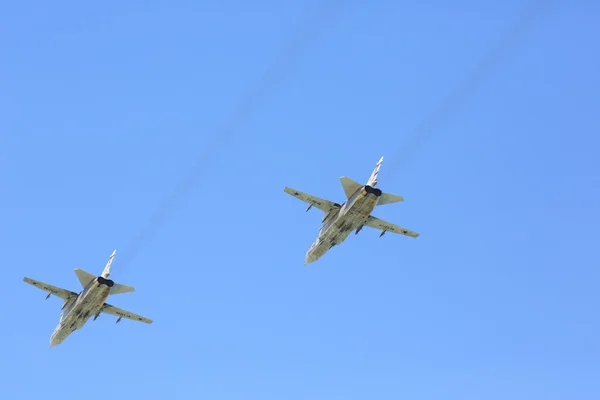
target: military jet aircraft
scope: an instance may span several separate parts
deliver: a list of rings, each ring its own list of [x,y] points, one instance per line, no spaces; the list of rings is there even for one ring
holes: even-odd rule
[[[383,161],[383,156],[377,164],[365,186],[345,176],[340,178],[347,200],[341,205],[337,203],[317,197],[286,187],[285,192],[309,204],[308,211],[314,206],[325,213],[316,241],[310,247],[306,255],[305,264],[316,261],[334,246],[340,244],[347,238],[351,231],[356,230],[355,235],[365,226],[381,230],[380,238],[388,231],[416,238],[419,234],[370,215],[375,206],[399,202],[405,199],[401,196],[385,193],[379,189],[375,188],[380,167]]]
[[[77,268],[75,272],[83,288],[81,292],[77,293],[25,277],[24,281],[48,293],[46,300],[52,295],[62,298],[64,302],[59,324],[54,331],[50,339],[50,347],[60,344],[74,331],[82,328],[93,314],[95,321],[101,313],[118,316],[117,323],[124,317],[125,318],[150,324],[154,321],[149,319],[113,306],[105,302],[108,296],[135,291],[134,287],[114,283],[114,281],[107,279],[110,273],[110,267],[116,253],[116,249],[111,255],[101,275],[97,277],[87,272]]]

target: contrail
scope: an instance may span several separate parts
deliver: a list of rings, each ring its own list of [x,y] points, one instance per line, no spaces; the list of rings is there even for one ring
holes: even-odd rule
[[[388,166],[390,179],[414,157],[418,152],[435,134],[443,123],[463,104],[472,96],[488,75],[491,69],[501,62],[508,52],[513,49],[532,27],[536,19],[551,0],[542,0],[536,2],[526,10],[500,41],[494,45],[466,77],[440,104],[433,114],[419,124],[414,132],[406,141],[403,147],[392,157]]]
[[[323,32],[341,12],[343,8],[340,1],[333,0],[321,3],[317,6],[282,49],[278,56],[258,81],[253,90],[241,99],[224,126],[215,136],[211,144],[206,147],[199,155],[193,168],[188,174],[163,200],[147,222],[125,249],[122,264],[124,269],[135,259],[143,248],[147,244],[166,221],[177,204],[194,186],[213,160],[215,154],[240,132],[240,128],[246,123],[262,98],[275,88],[286,76],[308,48],[315,43]]]

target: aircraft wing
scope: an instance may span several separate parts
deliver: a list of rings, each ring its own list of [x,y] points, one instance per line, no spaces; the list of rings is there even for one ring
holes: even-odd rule
[[[107,314],[116,316],[136,321],[140,321],[148,324],[152,324],[153,320],[144,317],[130,312],[116,307],[109,304],[105,303],[100,311]]]
[[[372,216],[369,216],[365,224],[365,226],[381,230],[387,232],[391,232],[411,237],[415,238],[419,236],[419,233],[411,231],[399,226],[380,219]]]
[[[61,298],[65,301],[74,296],[76,297],[77,293],[64,289],[51,285],[38,281],[32,279],[24,276],[24,282],[28,283],[40,289],[45,291],[50,294],[54,295]]]
[[[314,196],[286,187],[283,190],[287,193],[303,201],[308,204],[317,208],[327,213],[332,209],[341,207],[336,203]]]

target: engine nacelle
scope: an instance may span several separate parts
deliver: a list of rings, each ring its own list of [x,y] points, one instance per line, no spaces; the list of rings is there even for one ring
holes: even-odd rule
[[[341,205],[337,203],[334,203],[335,208],[331,209],[328,213],[325,214],[321,222],[322,223],[323,223],[330,218],[336,215],[339,211],[341,207]]]
[[[69,310],[74,304],[76,300],[76,298],[72,298],[71,300],[66,301],[65,300],[63,305],[61,309],[61,310],[65,310],[65,309]]]
[[[100,285],[105,285],[109,287],[113,287],[114,285],[114,281],[101,277],[103,276],[98,276],[100,277],[97,277],[97,280]]]
[[[367,194],[373,194],[377,197],[379,197],[382,195],[382,191],[380,189],[371,187],[372,186],[367,185],[366,184],[364,188]]]

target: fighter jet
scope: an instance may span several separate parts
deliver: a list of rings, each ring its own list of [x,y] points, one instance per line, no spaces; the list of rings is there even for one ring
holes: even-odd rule
[[[101,313],[118,316],[117,323],[124,318],[151,324],[152,320],[105,303],[107,296],[135,291],[134,287],[118,284],[108,278],[111,264],[116,253],[114,249],[101,275],[97,277],[78,268],[74,270],[83,288],[80,294],[25,277],[24,281],[48,293],[46,300],[52,295],[62,298],[64,302],[59,323],[50,338],[50,347],[60,344],[74,331],[82,328],[93,314],[95,321]]]
[[[342,243],[354,229],[356,235],[365,226],[381,230],[381,238],[387,231],[415,238],[419,236],[419,234],[370,215],[375,206],[399,202],[405,199],[401,196],[385,193],[379,189],[375,188],[380,167],[383,161],[383,156],[377,164],[365,186],[345,176],[340,178],[347,199],[342,205],[286,187],[285,192],[309,204],[308,211],[314,206],[324,212],[324,216],[318,237],[308,250],[305,260],[305,265],[317,260],[334,246]]]

